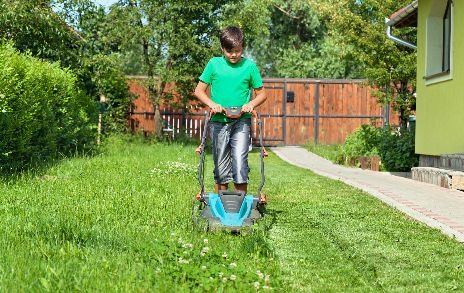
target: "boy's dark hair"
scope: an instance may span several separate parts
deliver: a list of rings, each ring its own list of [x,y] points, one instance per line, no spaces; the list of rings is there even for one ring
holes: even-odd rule
[[[242,31],[239,27],[233,26],[228,26],[222,31],[220,35],[220,39],[221,47],[225,49],[226,50],[230,50],[234,48],[235,47],[240,46],[245,47],[245,42],[244,35]]]

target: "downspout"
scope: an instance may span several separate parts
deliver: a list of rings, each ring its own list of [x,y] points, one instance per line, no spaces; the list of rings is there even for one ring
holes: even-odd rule
[[[399,38],[393,35],[392,34],[392,27],[399,23],[400,22],[417,9],[418,9],[418,0],[415,0],[410,4],[395,13],[391,16],[390,15],[391,19],[387,18],[385,19],[385,23],[387,27],[386,31],[387,37],[395,42],[413,49],[416,50],[417,46],[413,44]]]
[[[395,42],[413,49],[417,49],[417,46],[401,39],[391,34],[391,25],[388,25],[388,23],[390,20],[391,19],[387,18],[385,20],[386,25],[387,23],[387,27],[386,31],[387,37]]]

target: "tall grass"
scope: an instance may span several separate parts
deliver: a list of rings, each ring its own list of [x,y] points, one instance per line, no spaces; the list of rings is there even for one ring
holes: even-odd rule
[[[72,158],[52,167],[44,174],[5,181],[0,185],[0,292],[32,291],[76,291],[123,292],[132,291],[171,292],[208,291],[221,292],[253,292],[257,290],[304,292],[388,291],[409,292],[464,290],[464,250],[461,244],[408,218],[359,190],[285,163],[272,154],[266,160],[266,183],[264,191],[269,194],[268,214],[259,224],[255,233],[236,235],[225,233],[207,233],[193,229],[191,218],[192,198],[199,190],[196,174],[198,158],[194,153],[195,145],[169,144],[149,144],[122,138],[111,138],[99,156],[88,158]],[[251,175],[250,192],[254,191],[259,183],[259,159],[257,151],[250,154]],[[206,188],[212,190],[212,160],[208,155],[206,163]]]
[[[278,279],[270,279],[266,282],[258,277],[257,271],[277,276],[278,267],[262,233],[245,236],[199,233],[192,229],[191,214],[192,199],[199,189],[196,174],[198,159],[194,151],[195,145],[144,144],[116,138],[111,140],[100,155],[92,158],[73,158],[53,167],[44,175],[5,182],[0,188],[0,252],[0,292],[25,291],[106,291],[155,291],[226,290],[251,291],[260,279],[262,286],[279,287]]]
[[[342,145],[324,145],[311,143],[306,145],[305,144],[305,148],[311,152],[315,153],[319,156],[324,158],[332,162],[337,164],[341,164],[345,162],[344,161],[342,151]]]

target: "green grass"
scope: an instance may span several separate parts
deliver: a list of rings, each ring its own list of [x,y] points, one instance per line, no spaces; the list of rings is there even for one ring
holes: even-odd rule
[[[438,232],[412,220],[357,189],[287,164],[272,154],[266,160],[266,183],[264,191],[269,194],[268,215],[259,224],[255,234],[233,235],[226,233],[205,233],[193,229],[191,218],[191,199],[199,190],[196,174],[198,158],[194,153],[195,145],[146,144],[121,138],[111,138],[100,155],[90,158],[72,158],[52,167],[45,174],[24,176],[15,180],[4,181],[0,186],[0,292],[33,291],[85,291],[116,292],[125,291],[178,292],[200,291],[251,292],[270,288],[277,292],[363,292],[376,291],[399,292],[464,291],[464,250],[462,245]],[[259,181],[259,159],[257,151],[250,154],[252,192],[257,188]],[[212,158],[207,158],[206,185],[208,190],[212,189]]]
[[[328,145],[314,144],[313,143],[305,145],[305,148],[311,152],[312,152],[317,155],[333,162],[334,163],[340,163],[342,155],[341,154],[341,149],[342,145]]]

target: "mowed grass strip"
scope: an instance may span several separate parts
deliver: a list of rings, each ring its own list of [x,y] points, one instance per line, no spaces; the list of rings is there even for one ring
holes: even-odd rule
[[[295,167],[289,167],[287,163],[275,159],[273,154],[270,159],[273,164],[266,169],[268,181],[267,185],[272,195],[270,199],[269,211],[275,218],[275,223],[270,231],[270,242],[280,263],[283,281],[291,291],[316,292],[378,291],[397,292],[439,292],[455,290],[464,291],[464,246],[435,230],[413,220],[367,194],[344,183],[317,175],[310,171]]]
[[[316,175],[309,171],[289,165],[272,154],[266,160],[266,182],[264,191],[269,194],[268,214],[253,234],[206,233],[193,229],[191,218],[192,197],[198,192],[197,174],[198,158],[194,153],[195,145],[165,144],[149,144],[126,138],[111,138],[99,156],[69,159],[51,168],[44,174],[32,174],[0,185],[0,291],[98,291],[113,292],[126,291],[185,292],[198,291],[231,292],[275,291],[306,292],[388,291],[409,292],[464,290],[463,260],[464,252],[462,245],[388,207],[365,193],[339,182]],[[254,193],[259,183],[259,154],[253,151],[250,155],[251,175],[250,193]],[[212,190],[212,159],[207,155],[205,181],[207,190]]]

